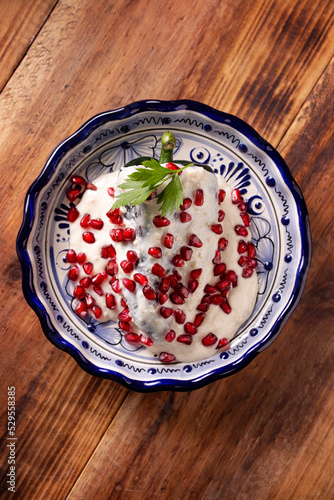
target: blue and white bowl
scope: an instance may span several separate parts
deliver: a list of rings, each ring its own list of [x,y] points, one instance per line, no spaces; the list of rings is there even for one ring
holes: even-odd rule
[[[99,114],[88,121],[76,132],[57,146],[49,158],[42,172],[30,188],[26,196],[24,218],[17,240],[17,249],[23,271],[23,289],[26,299],[38,316],[47,338],[58,347],[72,355],[86,372],[115,380],[129,388],[142,391],[167,390],[189,390],[200,387],[243,368],[259,353],[271,344],[298,303],[303,290],[310,262],[311,242],[307,210],[301,193],[281,156],[246,123],[235,117],[194,101],[184,100],[170,102],[153,100],[137,102],[116,110]],[[238,187],[248,205],[252,222],[251,226],[252,240],[257,249],[259,289],[256,306],[250,318],[240,329],[231,343],[230,349],[198,362],[163,365],[144,347],[134,347],[126,342],[121,331],[115,323],[100,324],[92,319],[85,323],[74,313],[71,305],[72,297],[68,290],[66,253],[70,246],[70,225],[66,219],[69,203],[65,195],[69,177],[75,174],[82,175],[92,182],[100,175],[119,168],[130,160],[140,156],[159,156],[161,146],[158,140],[166,129],[171,130],[179,140],[175,160],[179,159],[208,164],[234,188]]]

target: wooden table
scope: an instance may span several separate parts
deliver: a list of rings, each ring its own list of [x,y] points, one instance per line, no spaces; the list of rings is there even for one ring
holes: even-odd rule
[[[206,0],[127,1],[123,0],[0,0],[1,172],[1,312],[1,434],[3,438],[0,493],[10,499],[7,436],[7,387],[15,386],[16,407],[15,498],[34,499],[264,499],[316,499],[334,499],[333,368],[334,327],[333,244],[333,119],[334,33],[332,0]],[[36,316],[24,300],[21,290],[21,270],[15,250],[16,236],[21,223],[25,192],[40,172],[52,148],[94,114],[140,100],[149,98],[167,100],[185,98],[197,100],[245,119],[282,154],[303,192],[308,206],[313,242],[313,260],[302,300],[276,341],[241,372],[193,392],[143,394],[131,392],[115,382],[87,375],[68,354],[58,350],[46,339]]]

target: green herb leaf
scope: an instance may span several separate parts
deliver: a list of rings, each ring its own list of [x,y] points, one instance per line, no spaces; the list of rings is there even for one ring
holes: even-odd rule
[[[137,205],[143,202],[160,186],[166,183],[167,184],[158,196],[157,203],[161,205],[160,209],[163,216],[173,212],[179,208],[183,201],[183,191],[179,176],[179,173],[193,164],[186,165],[178,170],[172,170],[162,166],[156,159],[144,161],[142,164],[144,168],[139,167],[126,178],[124,183],[120,184],[119,187],[127,192],[116,195],[116,199],[112,209],[128,205],[132,206]]]

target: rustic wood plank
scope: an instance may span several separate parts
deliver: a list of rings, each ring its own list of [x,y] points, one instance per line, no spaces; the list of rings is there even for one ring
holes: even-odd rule
[[[334,236],[333,215],[327,216],[328,204],[318,204],[318,194],[326,185],[331,186],[334,180],[334,170],[327,167],[333,156],[333,111],[327,108],[333,101],[334,60],[305,104],[280,145],[305,188],[311,220],[316,238],[313,261],[307,286],[302,301],[275,343],[240,373],[194,393],[146,395],[130,394],[95,451],[69,496],[69,500],[96,498],[125,498],[240,499],[259,498],[296,499],[331,498],[334,485],[333,455],[334,451],[334,438],[331,432],[334,413],[332,390],[334,372],[331,353],[334,346],[331,318],[334,305],[334,264],[332,246]],[[108,461],[109,479],[95,475]]]
[[[317,345],[314,352],[305,351],[300,366],[293,365],[304,339],[313,336],[310,311],[307,324],[293,333],[295,326],[305,323],[300,312],[273,346],[244,372],[192,394],[164,394],[142,396],[133,394],[116,418],[115,425],[108,427],[127,394],[125,389],[108,381],[95,379],[81,371],[71,358],[55,349],[44,337],[36,317],[24,302],[20,288],[20,270],[14,250],[26,189],[38,174],[52,148],[93,114],[145,98],[193,98],[245,118],[274,144],[278,143],[329,62],[332,52],[333,30],[333,9],[330,1],[276,2],[261,0],[247,4],[240,0],[232,3],[167,0],[162,6],[148,0],[111,2],[62,0],[58,4],[3,91],[0,107],[1,137],[1,217],[3,230],[0,235],[4,275],[0,300],[2,313],[1,360],[0,375],[5,387],[15,384],[18,392],[18,434],[22,441],[19,456],[17,485],[19,498],[62,498],[71,488],[106,430],[116,449],[108,448],[105,438],[70,495],[74,498],[89,498],[94,490],[103,494],[113,489],[116,497],[126,490],[152,491],[157,496],[175,492],[179,481],[185,494],[214,498],[216,494],[235,492],[235,479],[250,472],[244,488],[265,490],[264,472],[280,458],[274,484],[283,477],[285,459],[297,456],[304,432],[315,432],[319,407],[327,414],[331,409],[329,396],[308,379],[309,372],[323,380],[331,340],[326,329],[330,303],[321,303],[330,290],[321,277],[317,280],[318,306],[318,328],[325,330],[321,346]],[[318,141],[314,154],[320,166],[312,181],[316,194],[323,167],[322,147],[327,162],[330,145],[328,127],[324,125],[322,139],[311,129],[305,112],[305,132]],[[306,189],[317,224],[319,247],[327,248],[328,240],[319,239],[328,221],[306,183]],[[304,129],[296,129],[289,147],[281,145],[290,163],[301,167],[299,182],[303,184],[311,168],[302,165],[292,147],[299,133],[304,137]],[[328,442],[320,442],[320,431],[303,451],[305,458],[316,457],[318,467],[323,466],[315,446],[330,450]],[[6,389],[0,393],[1,419],[5,417]],[[310,288],[302,312],[311,310],[313,296]],[[329,464],[319,474],[322,491],[326,491],[325,479]],[[298,345],[286,356],[286,338]],[[322,366],[317,365],[317,354],[327,348]],[[302,420],[307,402],[310,406],[309,423]],[[97,478],[95,464],[102,466],[104,481]],[[328,91],[320,110],[325,111],[328,106]],[[266,462],[262,447],[270,452],[270,462]],[[280,426],[282,417],[288,419],[288,429]],[[140,473],[143,467],[149,471],[147,480]],[[1,460],[1,474],[6,474],[5,461]],[[182,442],[183,457],[176,441]],[[283,410],[279,420],[277,414],[281,406]],[[131,458],[137,466],[131,468]]]
[[[28,49],[43,24],[54,7],[58,0],[35,0],[28,2],[24,0],[1,0],[0,5],[0,17],[1,21],[0,26],[0,93],[6,83]]]

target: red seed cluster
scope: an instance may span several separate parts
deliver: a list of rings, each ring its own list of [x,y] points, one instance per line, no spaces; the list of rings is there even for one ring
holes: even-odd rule
[[[180,245],[169,258],[169,262],[174,268],[173,272],[167,271],[159,262],[153,262],[149,276],[136,272],[139,257],[135,250],[129,249],[126,253],[126,258],[119,263],[121,269],[127,276],[120,281],[117,277],[118,267],[116,260],[116,245],[135,241],[136,233],[134,228],[124,226],[123,218],[119,208],[106,212],[111,226],[109,233],[113,244],[103,246],[101,250],[101,258],[106,259],[104,272],[94,274],[94,267],[84,253],[78,254],[72,249],[67,252],[65,261],[72,265],[68,272],[68,279],[77,283],[73,291],[73,295],[77,302],[74,310],[82,319],[92,314],[97,320],[102,317],[102,310],[90,293],[91,289],[101,296],[105,296],[105,306],[112,311],[117,307],[116,296],[124,289],[133,295],[140,290],[145,299],[159,304],[159,313],[165,319],[183,326],[184,333],[178,335],[170,327],[165,334],[165,341],[171,343],[176,341],[185,345],[191,345],[199,327],[205,324],[206,314],[210,307],[218,307],[226,314],[230,314],[231,307],[228,301],[229,292],[238,285],[238,278],[234,269],[228,269],[223,261],[223,253],[228,245],[228,240],[223,236],[218,239],[217,248],[213,251],[212,260],[214,279],[209,283],[202,283],[202,268],[190,269],[188,281],[182,282],[184,278],[178,271],[186,265],[190,266],[194,251],[202,247],[203,243],[199,237],[193,233],[188,236],[186,244]],[[95,243],[94,231],[101,231],[104,226],[103,219],[92,218],[90,214],[81,214],[75,205],[71,205],[67,214],[67,221],[74,222],[81,216],[80,223],[83,230],[82,239],[89,244]],[[148,255],[156,259],[160,259],[164,251],[173,249],[177,240],[171,232],[165,232],[171,223],[169,218],[158,215],[152,218],[153,225],[162,231],[161,246],[148,247]],[[154,342],[145,335],[132,332],[132,318],[126,301],[123,297],[120,302],[123,308],[118,315],[118,326],[125,332],[124,336],[127,342],[151,346]],[[239,256],[238,264],[242,267],[242,275],[245,279],[252,275],[257,264],[255,245],[240,238],[237,249]],[[234,228],[237,235],[243,238],[247,236],[250,219],[245,202],[239,190],[235,188],[231,194],[232,204],[237,205],[240,213],[240,223]],[[185,198],[180,206],[179,219],[184,225],[193,219],[188,211],[192,205],[199,207],[203,206],[205,199],[203,189],[196,189],[192,198]],[[85,189],[96,189],[81,176],[75,176],[70,179],[72,184],[65,194],[72,204],[80,197]],[[181,309],[190,295],[195,293],[201,283],[203,289],[203,294],[197,306],[197,312],[193,318],[187,318],[185,312]],[[225,338],[219,340],[216,334],[209,331],[201,341],[203,346],[216,346],[216,349],[227,349],[230,344]],[[222,223],[226,214],[219,206],[216,221],[210,226],[212,231],[219,236],[223,233]],[[169,363],[175,361],[175,355],[162,351],[159,355],[160,362]],[[218,193],[218,206],[223,203],[227,193],[221,189]],[[114,188],[108,187],[108,195],[113,198],[115,194]],[[168,168],[174,169],[178,167],[171,163]],[[149,281],[155,280],[154,288]],[[106,284],[110,287],[109,291],[105,291]]]

